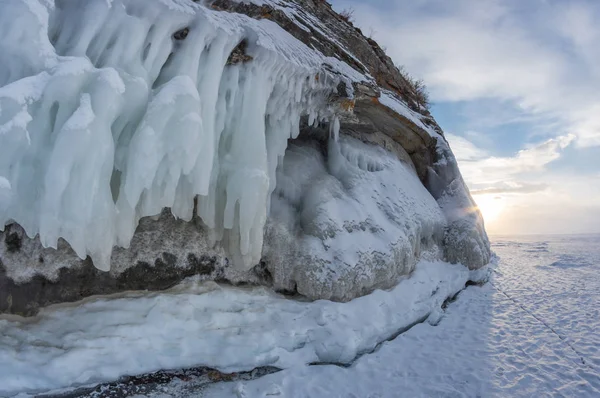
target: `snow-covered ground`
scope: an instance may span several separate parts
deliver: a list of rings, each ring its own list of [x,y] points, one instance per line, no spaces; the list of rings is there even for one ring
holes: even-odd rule
[[[262,397],[273,395],[287,397],[512,397],[600,397],[600,236],[582,236],[510,238],[495,237],[493,247],[500,259],[491,281],[482,287],[469,287],[447,309],[435,327],[428,322],[417,325],[391,342],[384,343],[375,353],[363,356],[348,368],[333,366],[306,367],[287,370],[248,382],[212,385],[203,395],[209,397],[231,396]]]
[[[468,280],[485,278],[487,270],[469,271],[461,265],[422,261],[411,276],[389,291],[380,290],[347,303],[337,303],[329,301],[304,302],[274,294],[263,288],[237,288],[209,283],[198,283],[192,278],[166,293],[130,293],[109,298],[99,298],[71,305],[56,306],[42,311],[38,317],[28,319],[0,317],[0,396],[22,392],[37,393],[60,388],[115,380],[124,375],[133,375],[160,370],[209,365],[224,372],[239,372],[261,366],[271,366],[283,369],[298,368],[313,363],[352,363],[355,358],[374,349],[381,342],[393,337],[406,328],[426,318],[448,298],[460,291]]]
[[[34,321],[0,320],[0,395],[31,389],[43,390],[79,383],[117,379],[119,375],[142,373],[158,369],[202,365],[218,366],[225,372],[249,370],[254,366],[272,365],[285,370],[253,380],[209,384],[178,380],[156,387],[150,396],[257,397],[277,396],[284,397],[462,397],[600,396],[600,236],[573,236],[569,237],[494,238],[494,249],[500,258],[488,285],[467,287],[453,302],[393,339],[395,333],[420,320],[472,276],[464,268],[440,263],[420,263],[414,275],[389,292],[380,292],[344,304],[325,302],[305,303],[283,298],[258,289],[207,288],[188,283],[169,293],[95,301],[46,311]]]

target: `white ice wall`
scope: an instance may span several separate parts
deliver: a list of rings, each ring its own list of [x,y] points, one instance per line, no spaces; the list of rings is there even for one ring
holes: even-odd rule
[[[127,247],[141,217],[155,215],[168,206],[176,217],[191,220],[195,196],[199,195],[197,213],[210,229],[214,240],[223,242],[236,264],[248,268],[259,261],[269,198],[275,186],[275,169],[287,146],[287,139],[297,137],[300,115],[307,114],[318,120],[330,117],[324,101],[338,82],[319,71],[323,56],[299,42],[271,21],[257,21],[242,15],[213,11],[193,2],[180,0],[22,0],[0,0],[0,229],[11,220],[20,224],[31,238],[38,233],[43,244],[55,248],[59,238],[65,238],[81,258],[90,255],[98,268],[108,270],[113,245]],[[248,52],[254,59],[246,64],[225,65],[230,53],[245,38],[248,42]],[[174,34],[187,27],[190,33],[182,40],[174,39]]]

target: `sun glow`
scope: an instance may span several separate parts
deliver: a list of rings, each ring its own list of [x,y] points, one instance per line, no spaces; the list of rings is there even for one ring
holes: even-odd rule
[[[501,197],[494,196],[490,195],[479,195],[474,198],[481,212],[485,222],[493,222],[497,220],[503,212],[504,208],[504,202]]]

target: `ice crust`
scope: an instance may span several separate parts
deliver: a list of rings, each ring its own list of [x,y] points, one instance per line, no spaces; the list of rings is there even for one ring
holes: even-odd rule
[[[191,278],[167,292],[150,294],[128,293],[121,296],[98,298],[74,305],[55,306],[45,309],[31,322],[20,318],[0,319],[0,396],[33,395],[70,386],[116,380],[123,375],[133,375],[164,369],[175,369],[196,366],[211,366],[227,373],[253,369],[259,366],[274,366],[284,369],[301,367],[314,362],[333,363],[350,363],[356,356],[373,350],[381,342],[440,309],[442,303],[462,289],[469,279],[480,280],[488,274],[486,270],[470,271],[461,265],[438,262],[420,262],[412,276],[390,291],[379,290],[345,304],[322,300],[307,303],[289,299],[262,288],[239,288],[208,283],[198,283],[197,278]]]
[[[0,2],[0,228],[11,221],[19,223],[31,238],[38,234],[43,245],[56,248],[58,238],[64,238],[82,259],[89,255],[98,269],[109,270],[112,247],[128,247],[140,217],[157,215],[167,206],[178,219],[191,220],[197,196],[197,213],[209,229],[212,241],[221,241],[237,266],[247,268],[259,262],[270,195],[275,187],[276,168],[284,154],[288,139],[298,136],[300,116],[307,115],[316,123],[332,119],[332,134],[339,135],[339,126],[324,101],[340,80],[320,71],[325,57],[301,43],[271,21],[257,21],[243,15],[213,11],[198,3],[175,0],[103,0],[77,1],[27,0]],[[244,39],[253,62],[227,65],[229,54]],[[184,40],[178,40],[176,33],[189,29]]]
[[[438,204],[423,185],[412,168],[381,147],[363,142],[344,134],[337,138],[335,121],[331,129],[331,137],[326,145],[327,153],[322,153],[325,144],[305,139],[292,142],[281,165],[277,171],[277,186],[273,194],[263,253],[276,289],[295,291],[307,297],[346,301],[365,294],[375,287],[392,287],[400,275],[410,274],[418,260],[426,256],[438,259],[444,257],[440,250],[447,222]]]

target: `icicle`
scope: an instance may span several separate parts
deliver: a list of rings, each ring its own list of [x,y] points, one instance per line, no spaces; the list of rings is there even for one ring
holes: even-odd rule
[[[273,24],[266,24],[241,15],[211,11],[202,4],[176,1],[120,0],[88,0],[83,8],[78,2],[65,2],[60,8],[48,6],[45,12],[35,12],[18,2],[0,2],[0,47],[10,62],[0,63],[0,84],[10,84],[0,88],[0,229],[10,219],[20,224],[31,237],[38,234],[44,245],[55,247],[59,238],[65,238],[81,258],[90,255],[98,268],[109,270],[112,246],[128,246],[141,217],[155,216],[168,207],[176,217],[191,221],[196,197],[197,213],[209,228],[211,238],[222,242],[237,267],[248,268],[259,262],[270,196],[275,188],[275,171],[286,150],[288,139],[298,137],[300,117],[307,114],[311,126],[322,120],[331,120],[331,134],[337,141],[340,121],[325,110],[328,95],[335,90],[337,80],[317,71],[322,62],[321,56]],[[242,39],[246,39],[251,62],[227,65],[228,57]],[[28,37],[27,51],[22,50],[19,37]],[[11,15],[18,15],[22,25],[11,20]],[[53,34],[52,45],[46,35]]]
[[[308,124],[308,126],[314,126],[316,121],[316,117],[315,113],[311,111],[309,115]]]
[[[339,118],[335,115],[330,123],[330,129],[329,134],[330,132],[330,138],[337,142],[339,138],[340,126]]]

